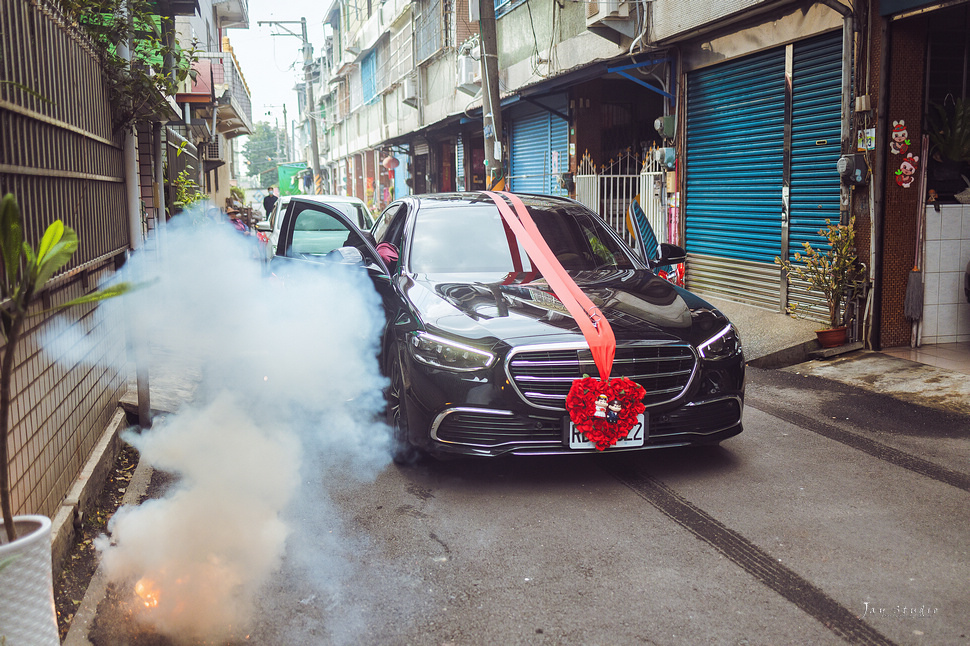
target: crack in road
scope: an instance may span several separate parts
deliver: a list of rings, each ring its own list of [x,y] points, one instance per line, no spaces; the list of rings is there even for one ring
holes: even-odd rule
[[[674,521],[711,546],[762,583],[820,622],[835,634],[852,644],[879,646],[890,646],[894,643],[865,622],[853,612],[830,597],[823,591],[733,530],[700,509],[655,478],[640,473],[630,461],[626,460],[612,465],[603,465],[607,472]]]

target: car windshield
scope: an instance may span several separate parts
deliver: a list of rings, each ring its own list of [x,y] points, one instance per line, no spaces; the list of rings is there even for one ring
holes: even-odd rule
[[[365,230],[370,228],[373,224],[367,211],[360,205],[356,203],[340,202],[335,202],[330,205],[342,212],[353,222],[360,228]]]
[[[420,211],[416,220],[410,254],[410,269],[416,273],[438,273],[535,271],[524,250],[505,225],[496,207],[489,204],[463,204],[455,208],[433,208]],[[548,210],[530,208],[531,215],[543,237],[564,268],[571,270],[632,269],[637,268],[628,249],[611,234],[596,214],[577,206]]]

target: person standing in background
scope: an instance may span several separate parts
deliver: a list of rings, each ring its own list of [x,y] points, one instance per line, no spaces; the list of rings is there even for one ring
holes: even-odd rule
[[[271,185],[268,189],[268,194],[263,200],[263,204],[265,216],[268,219],[278,199],[277,188]]]

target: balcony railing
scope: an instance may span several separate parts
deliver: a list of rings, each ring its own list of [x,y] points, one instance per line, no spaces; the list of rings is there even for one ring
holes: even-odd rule
[[[197,52],[198,60],[195,66],[200,73],[193,82],[192,93],[204,92],[211,80],[211,93],[219,109],[218,122],[233,121],[231,126],[216,127],[221,133],[228,137],[252,133],[252,103],[250,91],[242,73],[240,66],[227,39],[223,38],[223,52]]]

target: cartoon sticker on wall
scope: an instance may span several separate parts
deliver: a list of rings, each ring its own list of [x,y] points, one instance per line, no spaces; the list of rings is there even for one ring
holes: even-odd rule
[[[900,154],[905,155],[910,145],[909,134],[904,120],[894,120],[890,144],[890,150],[892,154]]]
[[[899,168],[895,171],[896,179],[896,183],[903,188],[909,188],[914,181],[919,159],[910,153],[902,161]]]

